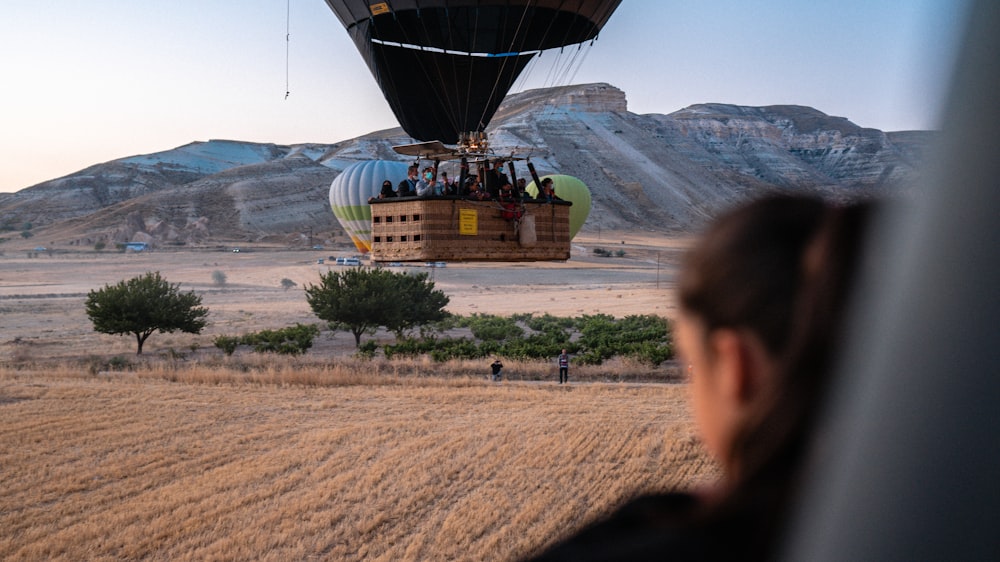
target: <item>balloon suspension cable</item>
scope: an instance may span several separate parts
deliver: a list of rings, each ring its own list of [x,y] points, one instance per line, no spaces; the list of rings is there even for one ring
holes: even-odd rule
[[[520,49],[524,45],[515,45],[516,38],[518,37],[525,22],[528,13],[529,5],[525,4],[525,8],[522,12],[510,43],[507,47],[507,52],[512,53],[516,52],[520,54]],[[498,72],[489,96],[491,101],[497,95],[501,85],[500,81],[504,69],[509,61],[505,56],[499,73]],[[484,107],[483,113],[479,117],[480,126],[484,126],[486,108]],[[508,82],[503,89],[504,90],[500,97],[504,98],[512,83]]]
[[[290,94],[289,79],[290,55],[290,0],[287,0],[286,5],[286,86],[285,99],[287,100]]]

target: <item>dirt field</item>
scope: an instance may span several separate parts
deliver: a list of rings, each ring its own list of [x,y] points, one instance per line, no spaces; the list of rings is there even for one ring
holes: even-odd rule
[[[166,350],[200,348],[197,353],[221,355],[210,343],[214,334],[230,334],[314,321],[300,289],[330,267],[315,260],[338,252],[291,252],[241,247],[243,251],[14,255],[0,256],[0,474],[0,560],[517,560],[545,547],[640,492],[697,486],[717,475],[694,434],[684,384],[640,384],[488,382],[481,376],[398,376],[381,361],[362,373],[344,373],[336,360],[324,365],[277,361],[273,366],[251,372],[225,366],[150,364],[133,371],[92,373],[79,366],[79,357],[132,356],[134,340],[93,333],[82,307],[87,291],[152,269],[202,295],[212,323],[203,335],[154,334],[146,344],[146,355],[163,355]],[[591,258],[589,244],[570,262],[547,264],[455,264],[428,270],[457,313],[646,314],[673,315],[670,291],[682,240],[633,237],[613,248],[626,250],[625,258]],[[332,356],[353,351],[353,337],[343,334],[319,342],[309,354]],[[224,288],[211,282],[215,270],[227,274]],[[283,277],[299,284],[286,292],[279,287]]]

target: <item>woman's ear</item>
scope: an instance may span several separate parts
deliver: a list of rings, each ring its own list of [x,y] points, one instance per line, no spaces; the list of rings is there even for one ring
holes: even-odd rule
[[[714,330],[709,337],[715,364],[715,374],[721,399],[725,400],[734,411],[742,411],[756,399],[765,377],[769,376],[769,372],[773,367],[771,359],[759,338],[747,331],[723,328]]]

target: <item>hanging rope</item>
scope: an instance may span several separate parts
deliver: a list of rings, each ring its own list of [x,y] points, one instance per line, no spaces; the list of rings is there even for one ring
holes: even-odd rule
[[[287,100],[290,94],[289,80],[290,42],[290,0],[287,0],[286,5],[286,86],[285,99]]]

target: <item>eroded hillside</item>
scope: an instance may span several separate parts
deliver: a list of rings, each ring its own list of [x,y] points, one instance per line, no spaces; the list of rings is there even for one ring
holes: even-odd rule
[[[688,231],[725,207],[770,190],[808,191],[839,199],[903,190],[914,182],[933,132],[881,132],[802,106],[745,107],[725,104],[700,104],[666,115],[629,113],[625,93],[606,83],[527,91],[509,96],[497,113],[488,131],[498,156],[513,153],[530,157],[540,174],[560,173],[580,177],[591,189],[594,207],[583,230],[620,229]],[[0,199],[1,226],[13,233],[31,224],[31,233],[51,246],[84,246],[139,241],[162,245],[207,245],[264,241],[295,246],[339,236],[340,229],[329,208],[328,191],[332,180],[350,163],[374,159],[402,159],[391,146],[412,142],[400,129],[391,129],[332,144],[312,143],[288,146],[220,140],[197,142],[162,152],[119,159],[25,189]],[[35,240],[8,236],[8,247],[37,244]]]

